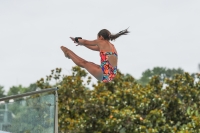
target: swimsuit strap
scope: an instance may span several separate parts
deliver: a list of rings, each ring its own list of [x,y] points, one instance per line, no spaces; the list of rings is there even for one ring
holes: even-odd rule
[[[117,56],[117,54],[114,50],[114,45],[112,45],[112,54]]]

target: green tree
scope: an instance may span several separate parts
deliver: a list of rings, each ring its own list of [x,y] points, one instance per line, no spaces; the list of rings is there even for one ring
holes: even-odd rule
[[[5,97],[5,92],[4,87],[0,85],[0,98]],[[4,109],[6,107],[2,104],[0,104],[0,109]]]
[[[11,104],[9,103],[8,109],[14,114],[18,114],[19,112],[23,111],[22,103],[19,101],[21,101],[25,98],[21,97],[13,100],[15,101]],[[21,85],[17,86],[12,86],[9,90],[7,94],[7,96],[21,94],[25,93],[29,91],[29,88],[25,87],[24,87]]]
[[[9,90],[7,95],[10,96],[11,95],[15,95],[25,93],[32,91],[36,91],[37,87],[37,84],[35,83],[30,84],[28,87],[25,87],[21,85],[16,86],[12,86]]]
[[[26,93],[31,91],[35,91],[37,89],[37,85],[38,84],[35,83],[31,84],[27,87],[23,87],[22,85],[16,86],[12,86],[9,90],[7,94],[8,96],[13,95],[21,94]],[[13,112],[11,113],[17,114],[23,110],[22,103],[17,101],[21,101],[25,98],[21,97],[13,100],[16,101],[11,104],[9,104],[9,110]]]
[[[5,90],[3,89],[4,87],[0,85],[0,98],[3,97],[5,97]]]
[[[167,78],[172,78],[176,75],[174,74],[183,74],[184,72],[184,70],[180,68],[176,69],[172,68],[174,69],[169,69],[168,67],[168,69],[164,67],[155,67],[152,69],[148,69],[143,72],[141,78],[137,81],[143,85],[145,85],[149,82],[152,77],[157,75],[158,77],[159,75],[160,81],[164,82],[163,81]]]
[[[132,76],[128,74],[123,74],[119,71],[117,75],[113,81],[109,83],[103,83],[99,82],[93,85],[94,90],[89,90],[84,86],[83,81],[87,74],[84,70],[78,67],[72,67],[72,75],[65,76],[62,78],[58,76],[59,82],[57,82],[56,86],[60,86],[58,91],[59,97],[59,131],[62,133],[134,133],[142,132],[155,133],[163,132],[161,133],[178,133],[189,132],[193,133],[200,132],[200,96],[199,98],[200,90],[200,74],[195,76],[199,79],[198,82],[194,82],[194,78],[189,73],[177,74],[169,78],[161,79],[160,76],[153,76],[145,86],[139,85]],[[49,87],[46,82],[49,82],[48,77],[47,80],[42,79],[37,82],[42,89]],[[163,84],[168,86],[163,90]],[[58,70],[56,75],[59,75],[60,71]],[[91,77],[87,79],[89,84]]]
[[[11,112],[16,116],[12,119],[11,123],[12,127],[11,125],[7,130],[11,132],[28,133],[52,133],[53,131],[54,121],[53,117],[50,112],[50,105],[55,103],[54,102],[52,99],[53,95],[45,93],[46,94],[37,94],[27,98],[23,100],[17,101],[15,101],[14,105],[19,105],[17,106],[11,106],[16,108],[14,109],[19,109],[20,111]],[[25,104],[20,104],[22,102]]]
[[[37,87],[38,88],[36,83],[33,83],[28,86],[28,91],[26,92],[36,91]]]
[[[25,87],[24,87],[21,85],[17,86],[12,86],[9,90],[7,94],[8,96],[13,95],[15,95],[25,93],[29,91],[29,88]]]

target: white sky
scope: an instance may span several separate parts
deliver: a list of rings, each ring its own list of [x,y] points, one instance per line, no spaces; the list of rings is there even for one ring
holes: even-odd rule
[[[103,0],[99,1],[95,0],[25,0],[0,0],[0,83],[7,91],[11,86],[20,84],[26,86],[49,74],[51,70],[57,67],[63,68],[63,74],[69,74],[74,63],[70,60],[66,59],[60,48],[61,45],[66,46],[72,50],[78,55],[87,60],[99,64],[100,62],[99,53],[92,51],[83,47],[76,47],[73,42],[68,38],[71,36],[80,36],[86,39],[91,40],[96,39],[97,34],[101,29],[105,28],[109,30],[114,34],[130,26],[129,30],[131,31],[130,35],[118,38],[114,43],[118,51],[119,57],[118,67],[122,73],[128,73],[137,78],[141,77],[142,72],[149,68],[157,66],[171,68],[176,68],[180,67],[188,72],[198,72],[198,67],[200,54],[199,50],[200,46],[200,0],[121,0]]]

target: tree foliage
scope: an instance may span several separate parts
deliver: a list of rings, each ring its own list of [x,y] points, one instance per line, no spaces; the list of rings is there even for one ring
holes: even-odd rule
[[[10,111],[11,109],[14,116],[15,117],[13,117],[9,127],[5,130],[10,132],[29,133],[40,133],[38,132],[44,133],[49,132],[47,133],[52,133],[53,131],[54,122],[54,118],[52,114],[51,116],[51,112],[54,112],[54,109],[49,107],[54,105],[54,100],[51,98],[55,97],[51,94],[35,94],[37,95],[32,95],[32,96],[22,100],[15,101],[15,102],[11,104],[9,102],[8,107]],[[17,110],[12,110],[15,109]]]
[[[5,96],[4,92],[5,94],[5,92],[4,88],[3,90],[4,87],[0,85],[0,98]]]
[[[153,76],[159,76],[161,82],[162,80],[162,82],[167,78],[172,78],[176,75],[174,74],[183,74],[184,72],[184,70],[180,68],[177,69],[173,68],[173,69],[162,67],[155,67],[152,69],[148,69],[143,72],[141,78],[138,80],[140,84],[145,85],[148,83]]]
[[[21,85],[17,86],[12,86],[9,90],[7,94],[8,96],[13,95],[21,94],[24,93],[28,92],[28,88],[26,87],[24,87]]]
[[[5,92],[4,87],[0,85],[0,98],[5,97]],[[4,109],[6,107],[4,105],[0,104],[0,109]]]
[[[12,86],[9,90],[7,94],[8,96],[13,95],[15,95],[25,93],[32,91],[35,91],[37,88],[37,84],[35,83],[33,84],[31,84],[27,87],[25,87],[21,85],[16,86]]]
[[[177,74],[162,81],[159,76],[153,76],[145,86],[140,85],[130,74],[123,74],[119,71],[115,79],[109,83],[103,83],[99,82],[93,86],[94,90],[89,90],[84,86],[83,79],[86,78],[87,74],[84,70],[78,67],[73,67],[71,75],[63,76],[52,76],[55,75],[60,75],[62,69],[57,69],[50,75],[56,79],[60,80],[55,86],[61,86],[58,92],[59,96],[59,131],[63,133],[136,133],[140,132],[151,133],[169,133],[200,132],[200,101],[199,93],[200,95],[200,75],[196,75],[198,81],[194,83],[194,79],[189,73]],[[48,86],[49,88],[55,85],[50,85],[49,75],[46,80],[42,79],[37,82],[38,86],[44,89]],[[89,77],[87,82],[90,83],[91,77]],[[163,84],[168,85],[164,88]]]

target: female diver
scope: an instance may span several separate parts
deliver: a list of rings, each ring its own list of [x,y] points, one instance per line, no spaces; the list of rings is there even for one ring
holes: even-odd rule
[[[89,62],[76,55],[76,54],[69,49],[63,46],[61,46],[61,49],[64,53],[67,58],[72,59],[73,62],[78,66],[84,68],[92,75],[98,80],[104,82],[108,82],[112,81],[117,73],[117,68],[118,56],[117,51],[112,43],[109,42],[116,39],[120,36],[123,35],[128,35],[126,34],[130,32],[126,29],[116,34],[111,34],[107,29],[103,29],[99,31],[99,32],[96,40],[90,41],[83,39],[80,37],[74,37],[76,38],[70,37],[72,40],[73,41],[78,45],[82,45],[88,48],[89,49],[100,52],[101,62],[100,66],[92,62]]]

